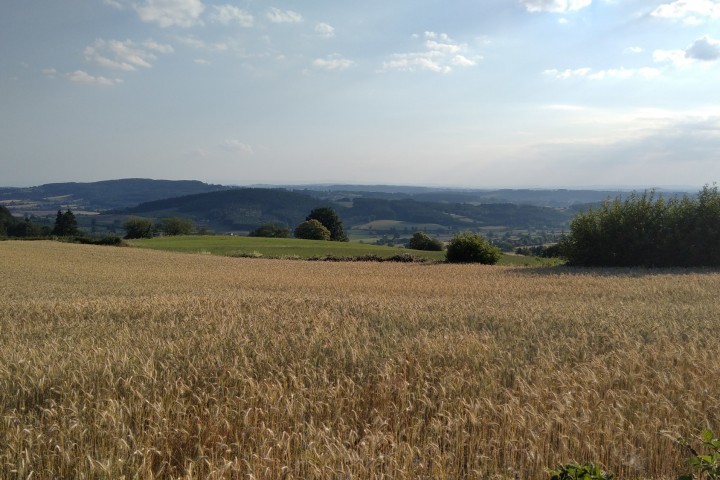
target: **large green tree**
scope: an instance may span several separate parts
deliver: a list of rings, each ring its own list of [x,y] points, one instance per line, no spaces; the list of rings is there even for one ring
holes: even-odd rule
[[[302,223],[297,226],[294,233],[296,238],[312,240],[331,240],[331,233],[325,226],[315,219],[311,219]]]
[[[190,235],[194,228],[193,222],[189,219],[177,217],[168,217],[161,220],[159,227],[160,231],[165,235],[169,236],[186,235]]]
[[[316,220],[322,224],[330,233],[330,241],[341,241],[345,242],[350,241],[344,231],[343,225],[341,220],[337,214],[332,208],[326,207],[321,207],[313,210],[310,213],[306,218],[307,221]]]
[[[153,223],[150,219],[139,217],[131,217],[122,225],[126,232],[125,239],[147,238],[152,238],[153,234]]]
[[[69,209],[64,213],[60,210],[58,210],[52,234],[58,236],[73,236],[79,233],[77,221],[73,212]]]
[[[248,234],[248,236],[253,237],[280,238],[288,238],[290,235],[290,230],[284,226],[271,223],[267,223],[262,225]]]

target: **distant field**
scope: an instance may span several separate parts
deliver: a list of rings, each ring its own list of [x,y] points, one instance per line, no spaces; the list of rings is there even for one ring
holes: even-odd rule
[[[546,467],[573,460],[600,462],[620,479],[674,479],[685,470],[684,455],[667,435],[691,435],[705,428],[720,430],[720,334],[720,273],[713,271],[663,270],[585,270],[467,265],[309,262],[239,258],[45,242],[0,241],[0,478],[5,479],[325,479],[547,479]]]
[[[187,253],[202,253],[225,256],[237,256],[258,253],[265,257],[294,257],[305,258],[329,256],[344,257],[356,257],[364,255],[375,255],[385,258],[401,253],[408,253],[418,257],[436,261],[444,260],[444,252],[433,252],[347,242],[330,242],[294,239],[282,239],[234,236],[180,236],[178,237],[159,237],[151,239],[141,239],[128,241],[129,244],[136,247]],[[541,259],[511,255],[503,255],[500,264],[537,266],[554,262]]]

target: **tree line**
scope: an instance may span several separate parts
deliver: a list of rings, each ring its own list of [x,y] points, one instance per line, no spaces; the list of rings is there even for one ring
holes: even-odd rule
[[[560,253],[570,265],[585,266],[616,266],[675,267],[720,266],[720,195],[716,185],[704,187],[696,196],[666,199],[652,191],[639,194],[633,194],[623,200],[618,198],[577,215],[572,219],[568,235],[559,242]]]

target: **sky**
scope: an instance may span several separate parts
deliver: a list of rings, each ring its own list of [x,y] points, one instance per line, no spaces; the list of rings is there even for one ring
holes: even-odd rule
[[[720,180],[720,0],[183,0],[4,0],[0,5],[0,186],[26,186],[69,181],[83,182],[119,178],[193,179],[233,185],[344,183],[477,187],[700,186]]]

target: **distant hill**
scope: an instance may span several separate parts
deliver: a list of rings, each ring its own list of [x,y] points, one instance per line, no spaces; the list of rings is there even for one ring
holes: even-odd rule
[[[174,181],[131,178],[84,183],[71,182],[46,184],[27,188],[0,188],[0,200],[14,200],[12,204],[6,204],[11,210],[24,211],[49,210],[68,207],[78,210],[98,211],[125,208],[153,200],[229,189],[230,187],[208,184],[199,181],[189,180]]]
[[[123,213],[136,215],[156,217],[179,215],[192,218],[199,223],[206,223],[214,227],[229,230],[247,230],[252,229],[264,223],[279,223],[293,227],[304,220],[311,210],[320,206],[326,206],[328,202],[300,193],[292,192],[281,189],[235,188],[237,189],[191,195],[143,203],[135,207],[126,209]]]

